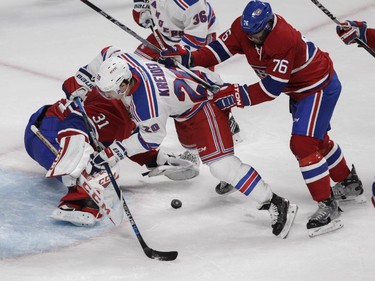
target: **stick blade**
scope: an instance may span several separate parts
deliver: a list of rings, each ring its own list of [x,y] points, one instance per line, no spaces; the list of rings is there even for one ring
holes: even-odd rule
[[[178,255],[178,252],[176,251],[164,252],[154,250],[148,247],[143,249],[147,257],[158,260],[163,261],[171,261],[176,259]]]

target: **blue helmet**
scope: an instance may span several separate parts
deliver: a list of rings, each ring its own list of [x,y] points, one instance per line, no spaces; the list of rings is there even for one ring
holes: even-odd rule
[[[256,1],[250,1],[244,10],[243,14],[241,18],[241,25],[244,32],[252,34],[258,33],[264,29],[269,21],[273,18],[273,13],[271,7],[269,3],[255,0]]]

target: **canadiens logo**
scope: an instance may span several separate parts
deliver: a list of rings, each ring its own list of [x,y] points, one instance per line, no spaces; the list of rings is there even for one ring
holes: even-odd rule
[[[252,15],[253,16],[259,16],[262,12],[263,11],[259,8],[253,12]]]

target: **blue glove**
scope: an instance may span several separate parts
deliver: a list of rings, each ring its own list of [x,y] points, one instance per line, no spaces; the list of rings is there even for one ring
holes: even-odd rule
[[[223,110],[229,109],[235,106],[242,108],[246,106],[250,105],[250,100],[248,96],[247,87],[247,85],[240,86],[239,84],[224,84],[220,90],[215,94],[213,100],[218,107]]]
[[[160,62],[166,65],[166,66],[176,66],[174,62],[175,61],[179,62],[179,63],[188,68],[194,66],[191,55],[190,48],[187,46],[175,45],[174,47],[170,47],[160,52],[161,60]],[[173,65],[171,64],[172,60],[173,61]]]
[[[366,43],[367,42],[366,37],[366,35],[367,25],[365,21],[346,21],[342,23],[341,23],[336,27],[336,31],[342,41],[347,45],[355,43],[355,40],[358,38],[362,40],[362,41]]]

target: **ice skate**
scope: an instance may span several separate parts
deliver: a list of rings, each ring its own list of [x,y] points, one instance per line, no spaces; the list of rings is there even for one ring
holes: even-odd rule
[[[339,218],[340,214],[340,210],[338,204],[338,202],[332,197],[328,199],[320,202],[318,202],[318,209],[310,218],[307,224],[308,233],[310,237],[314,237],[323,234],[342,228],[343,224]]]
[[[354,165],[352,165],[352,169],[349,175],[346,179],[341,182],[335,184],[332,188],[332,190],[335,200],[339,200],[342,202],[349,202],[364,203],[367,201],[364,195],[363,194],[363,188],[362,183],[357,174]]]
[[[52,212],[51,217],[56,220],[61,221],[69,222],[77,226],[92,226],[103,218],[102,214],[99,212],[99,208],[93,200],[83,191],[81,187],[74,186],[69,188],[68,194],[62,198],[60,203],[57,209]]]
[[[298,208],[298,206],[294,204],[290,204],[289,200],[285,198],[279,196],[274,193],[270,202],[267,202],[258,208],[260,210],[268,210],[270,214],[272,223],[273,234],[284,239],[288,236],[290,230],[295,218]]]
[[[220,181],[220,182],[215,188],[216,193],[220,195],[228,195],[232,193],[236,190],[233,186],[229,184],[224,181]]]

